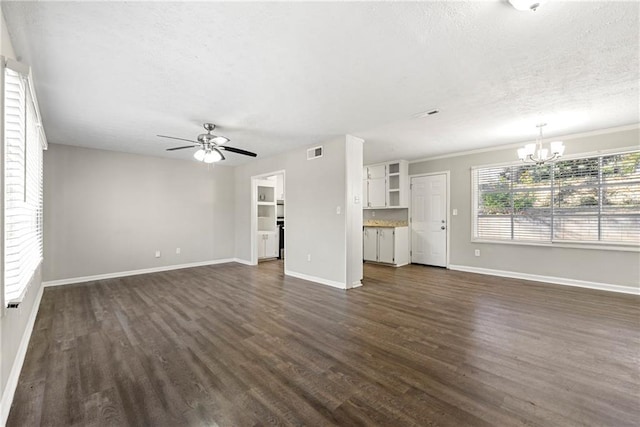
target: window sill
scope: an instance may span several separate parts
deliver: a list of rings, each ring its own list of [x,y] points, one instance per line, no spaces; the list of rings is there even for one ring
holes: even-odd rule
[[[557,242],[537,242],[517,241],[495,240],[471,239],[471,243],[479,243],[512,245],[533,246],[555,248],[585,249],[594,250],[622,251],[625,252],[640,252],[640,245],[628,245],[597,243],[579,243]]]

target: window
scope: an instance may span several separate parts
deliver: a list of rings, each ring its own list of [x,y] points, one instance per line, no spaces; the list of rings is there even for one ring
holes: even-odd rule
[[[9,305],[21,301],[26,289],[43,257],[42,237],[43,221],[43,164],[42,151],[46,144],[44,133],[41,128],[37,106],[27,68],[18,63],[7,63],[4,68],[3,83],[4,108],[3,117],[4,139],[4,248],[4,302]]]
[[[640,245],[640,151],[629,152],[566,160],[540,166],[522,164],[498,167],[482,167],[473,169],[474,207],[474,238],[480,240],[529,242],[606,243],[621,245]]]

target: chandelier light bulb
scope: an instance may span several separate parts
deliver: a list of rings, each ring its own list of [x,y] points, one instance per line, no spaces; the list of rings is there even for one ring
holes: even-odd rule
[[[517,150],[518,158],[525,163],[533,163],[537,165],[541,165],[547,162],[552,162],[560,158],[564,153],[565,148],[562,141],[554,141],[549,144],[549,149],[543,147],[543,127],[547,125],[545,123],[537,125],[539,132],[539,137],[535,143],[526,144],[524,147]]]

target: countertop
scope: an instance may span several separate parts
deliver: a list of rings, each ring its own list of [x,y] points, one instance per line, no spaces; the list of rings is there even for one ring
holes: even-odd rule
[[[407,227],[409,222],[398,220],[366,220],[362,223],[364,227],[387,227],[391,228],[400,227]]]

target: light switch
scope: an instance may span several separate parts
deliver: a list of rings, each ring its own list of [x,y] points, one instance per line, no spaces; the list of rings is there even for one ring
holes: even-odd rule
[[[458,211],[457,209],[453,209],[453,216],[457,216],[458,215]]]
[[[342,207],[338,206],[336,208],[336,214],[338,214],[338,216],[341,212],[341,208]]]

